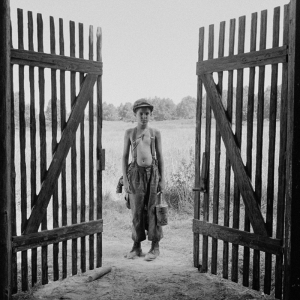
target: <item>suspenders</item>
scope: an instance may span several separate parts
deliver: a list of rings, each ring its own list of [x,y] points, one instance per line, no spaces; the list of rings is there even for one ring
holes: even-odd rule
[[[138,143],[136,142],[137,128],[136,126],[133,131],[133,137],[132,135],[133,142],[131,146],[132,148],[132,155],[133,161],[136,161],[137,155],[137,147]],[[153,129],[151,128],[149,128],[150,134],[151,143],[150,146],[151,150],[152,158],[155,159],[155,138],[153,134]]]

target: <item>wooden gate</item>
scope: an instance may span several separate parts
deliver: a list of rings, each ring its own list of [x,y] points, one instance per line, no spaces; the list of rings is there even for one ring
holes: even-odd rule
[[[27,25],[23,19],[23,10],[17,9],[17,29],[14,23],[11,30],[18,32],[17,47],[11,43],[10,55],[11,59],[11,119],[10,123],[11,139],[11,224],[11,266],[7,276],[11,276],[11,282],[5,295],[25,290],[39,282],[46,284],[50,279],[54,281],[78,273],[78,253],[80,253],[80,272],[102,266],[102,171],[104,167],[104,154],[101,143],[102,127],[102,84],[101,29],[97,28],[95,43],[93,26],[89,27],[88,41],[84,42],[84,24],[78,23],[78,40],[76,37],[75,22],[69,21],[69,39],[65,39],[63,19],[57,20],[58,28],[57,33],[54,18],[50,17],[48,25],[50,33],[46,41],[50,41],[50,49],[44,50],[44,22],[41,14],[37,14],[36,27],[32,12],[27,12]],[[34,31],[37,35],[37,47],[34,46]],[[69,45],[70,52],[65,50],[65,42]],[[80,237],[80,250],[77,244]],[[23,32],[27,26],[27,35]],[[71,255],[70,264],[67,260]],[[76,50],[76,41],[79,46]],[[57,77],[59,70],[59,82]]]
[[[291,242],[292,231],[297,231],[297,216],[291,217],[292,206],[298,211],[296,201],[292,202],[292,196],[286,197],[287,189],[296,189],[293,177],[286,179],[288,163],[299,160],[299,152],[287,152],[287,147],[294,147],[293,134],[295,126],[291,117],[295,112],[292,99],[295,87],[291,70],[295,70],[295,60],[296,28],[298,28],[299,5],[294,0],[289,5],[285,5],[283,15],[279,6],[274,9],[272,27],[268,26],[266,10],[262,11],[259,18],[257,13],[252,14],[249,33],[246,29],[246,16],[240,17],[236,34],[236,19],[230,20],[227,41],[225,22],[220,23],[219,32],[218,57],[214,59],[214,25],[209,26],[207,59],[204,61],[205,29],[200,27],[197,70],[198,80],[198,92],[196,128],[195,207],[193,224],[194,240],[194,265],[202,272],[207,272],[210,264],[212,274],[222,274],[223,278],[230,279],[257,290],[261,289],[267,294],[273,293],[276,298],[295,299],[299,296],[299,279],[291,277],[291,271],[299,277],[299,272],[291,267],[291,244],[295,247],[296,234]],[[267,32],[272,35],[272,44],[267,46]],[[259,34],[259,48],[256,47],[257,41],[258,21],[260,25]],[[225,42],[227,43],[229,53],[225,55]],[[290,124],[291,132],[290,138],[286,127]],[[213,75],[215,71],[218,82],[216,85]],[[245,42],[250,49],[245,52]],[[294,255],[295,269],[298,264]],[[199,233],[203,238],[200,244]],[[236,48],[235,41],[238,35]],[[204,96],[203,85],[206,91]]]

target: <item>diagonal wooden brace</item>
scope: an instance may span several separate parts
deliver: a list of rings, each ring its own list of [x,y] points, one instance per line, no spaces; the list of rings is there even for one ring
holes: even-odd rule
[[[41,222],[44,216],[55,186],[62,169],[63,163],[73,142],[79,124],[82,119],[86,105],[92,94],[94,85],[98,75],[94,74],[87,74],[83,82],[81,88],[67,123],[66,127],[63,132],[61,139],[54,154],[52,161],[50,165],[45,179],[42,184],[41,189],[26,225],[23,234],[27,234],[37,232]]]
[[[219,127],[220,132],[230,159],[237,183],[241,193],[245,206],[249,214],[249,218],[255,233],[264,236],[268,236],[264,220],[259,206],[256,199],[256,195],[249,177],[247,173],[241,157],[240,150],[236,143],[232,129],[228,120],[221,100],[221,96],[217,89],[216,85],[211,74],[204,74],[200,76],[203,82],[210,100],[210,104]]]

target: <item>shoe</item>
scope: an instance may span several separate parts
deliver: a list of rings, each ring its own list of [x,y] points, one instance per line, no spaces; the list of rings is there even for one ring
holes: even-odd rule
[[[128,259],[134,259],[136,257],[140,257],[142,255],[142,251],[140,243],[134,243],[132,250],[128,253],[124,255],[126,256],[123,256]]]
[[[148,261],[152,261],[156,259],[159,255],[160,253],[159,249],[159,245],[158,242],[152,242],[152,245],[150,250],[145,256],[145,260]]]

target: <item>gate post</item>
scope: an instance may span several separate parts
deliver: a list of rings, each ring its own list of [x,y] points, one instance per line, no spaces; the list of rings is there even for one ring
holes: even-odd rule
[[[1,268],[0,277],[0,299],[11,299],[11,231],[11,86],[11,75],[10,52],[11,48],[10,33],[10,0],[2,0],[0,6],[0,264]]]
[[[289,48],[288,79],[288,108],[287,117],[288,121],[287,130],[287,181],[285,227],[284,279],[284,284],[283,299],[300,299],[300,262],[299,258],[300,248],[299,238],[300,220],[300,186],[299,182],[300,174],[300,123],[299,119],[300,109],[300,32],[300,3],[296,0],[290,0],[290,7]]]

